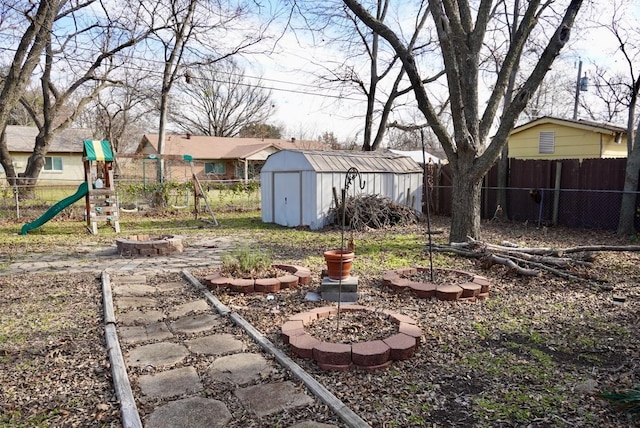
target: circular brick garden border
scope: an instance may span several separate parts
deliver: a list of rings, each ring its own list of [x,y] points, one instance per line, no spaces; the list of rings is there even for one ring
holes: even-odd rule
[[[184,248],[183,245],[183,236],[175,235],[161,235],[157,236],[149,235],[134,235],[126,238],[116,238],[116,245],[118,254],[122,256],[163,256],[175,253],[182,253]]]
[[[336,306],[327,306],[313,309],[293,315],[282,326],[282,338],[285,344],[289,344],[291,351],[298,356],[302,358],[315,360],[318,366],[324,370],[345,371],[354,367],[366,370],[384,369],[390,366],[393,361],[412,358],[423,332],[410,317],[385,309],[379,311],[388,315],[398,326],[397,333],[384,339],[350,344],[324,342],[317,339],[306,332],[304,327],[315,320],[339,313]],[[341,305],[341,311],[376,311],[377,309],[359,305]]]
[[[405,277],[420,273],[429,272],[430,268],[420,267],[411,267],[387,271],[383,273],[383,284],[397,291],[409,290],[415,295],[420,298],[436,298],[440,300],[460,300],[473,302],[485,299],[489,297],[490,283],[486,277],[459,270],[439,268],[434,268],[434,271],[442,271],[466,277],[467,281],[459,284],[436,284],[429,282],[415,282]]]
[[[267,293],[272,293],[280,291],[281,289],[294,288],[299,285],[308,285],[311,281],[311,272],[308,268],[296,265],[278,264],[274,264],[272,267],[288,272],[290,274],[275,278],[267,278],[249,279],[224,277],[219,270],[205,277],[203,283],[211,290],[220,288],[235,292],[248,293],[258,292]]]

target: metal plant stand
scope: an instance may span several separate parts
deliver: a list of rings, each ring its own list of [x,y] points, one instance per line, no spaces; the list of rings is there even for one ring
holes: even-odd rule
[[[345,240],[346,216],[346,196],[347,198],[349,188],[357,177],[360,190],[364,189],[365,184],[357,168],[351,167],[346,173],[344,187],[342,190],[342,205],[341,209],[342,213],[341,224],[341,237],[340,250],[345,252]],[[338,301],[337,303],[338,309],[336,331],[338,331],[341,317],[342,286],[343,280],[341,276],[338,283]],[[356,296],[357,294],[357,278],[350,277],[350,283],[355,283]],[[352,218],[349,227],[353,234],[352,223]],[[344,260],[341,258],[341,272]]]

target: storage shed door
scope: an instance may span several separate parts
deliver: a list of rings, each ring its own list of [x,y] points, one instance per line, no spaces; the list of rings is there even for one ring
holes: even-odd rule
[[[274,174],[274,187],[273,191],[274,197],[273,205],[274,211],[274,223],[287,226],[297,226],[301,224],[301,192],[300,175],[296,172],[278,172]]]

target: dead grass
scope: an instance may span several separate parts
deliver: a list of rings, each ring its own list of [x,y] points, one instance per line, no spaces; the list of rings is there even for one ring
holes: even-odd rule
[[[632,427],[636,424],[600,397],[600,392],[627,388],[640,382],[640,257],[638,253],[600,253],[589,274],[604,281],[569,281],[546,274],[533,278],[518,277],[501,265],[485,271],[472,260],[440,254],[434,256],[434,266],[468,270],[487,276],[493,284],[490,299],[480,303],[455,303],[423,300],[382,287],[381,274],[384,269],[409,265],[429,266],[424,226],[361,232],[356,237],[356,256],[353,273],[360,277],[361,304],[394,310],[416,319],[426,335],[414,357],[381,372],[323,372],[312,361],[295,360],[374,427],[458,426],[462,427],[563,426]],[[119,426],[103,338],[99,280],[91,275],[38,274],[9,277],[0,274],[0,426]],[[306,265],[316,273],[310,287],[279,292],[272,301],[258,294],[248,296],[217,291],[218,297],[257,327],[285,352],[289,350],[280,337],[280,324],[289,316],[323,303],[305,302],[306,291],[316,291],[323,262],[321,251],[340,242],[339,231],[317,233],[258,227],[243,231],[247,241],[272,251],[276,261]],[[623,245],[628,241],[609,232],[559,229],[537,229],[521,224],[484,223],[484,240],[494,243],[506,240],[528,246]],[[20,259],[20,254],[34,251],[35,239],[16,240],[0,254],[4,264]],[[67,246],[63,235],[38,243],[38,251],[73,255],[76,246]],[[434,219],[433,228],[445,232],[435,239],[447,239],[447,219]],[[628,297],[621,307],[612,302],[613,293]],[[213,234],[227,233],[224,228],[186,233]],[[77,244],[93,245],[95,237],[84,236]],[[193,272],[201,278],[208,271]]]

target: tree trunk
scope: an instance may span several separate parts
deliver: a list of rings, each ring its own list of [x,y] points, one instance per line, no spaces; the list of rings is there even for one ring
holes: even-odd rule
[[[19,193],[21,199],[32,199],[34,196],[36,183],[40,173],[45,163],[45,158],[48,148],[53,137],[53,133],[45,133],[42,129],[36,137],[34,151],[28,158],[24,173],[19,174],[18,182],[20,186]]]
[[[158,149],[157,170],[157,179],[158,183],[164,183],[164,161],[163,157],[165,141],[168,105],[169,89],[163,89],[161,96],[160,111],[159,127],[157,149]]]
[[[13,160],[6,143],[6,126],[0,134],[0,164],[4,169],[7,182],[10,186],[14,186],[16,183],[16,179],[17,175],[13,164]]]
[[[482,180],[474,180],[473,175],[468,172],[452,168],[452,205],[451,210],[452,214],[451,223],[450,242],[466,242],[470,236],[475,239],[480,239],[480,204]]]
[[[10,112],[18,103],[25,89],[29,83],[34,70],[40,61],[40,55],[48,39],[58,8],[58,2],[40,0],[36,14],[31,18],[31,24],[23,35],[11,63],[7,69],[3,71],[3,80],[0,93],[0,129],[5,132]],[[14,186],[16,175],[12,158],[9,152],[4,134],[0,142],[0,162],[5,169],[7,181]]]
[[[636,146],[627,159],[625,173],[624,193],[622,197],[619,222],[618,226],[617,233],[623,235],[630,235],[636,233],[635,224],[636,217],[640,214],[636,211],[637,203],[637,198],[640,170],[640,148],[637,140]]]

